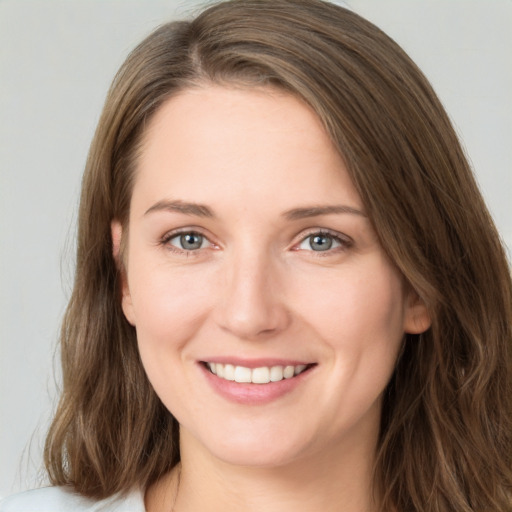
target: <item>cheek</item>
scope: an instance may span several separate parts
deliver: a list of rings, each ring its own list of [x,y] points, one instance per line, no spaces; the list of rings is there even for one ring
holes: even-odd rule
[[[208,316],[213,299],[212,292],[212,277],[199,268],[191,274],[182,270],[153,262],[133,262],[129,270],[128,279],[135,320],[139,349],[148,374],[152,374],[153,369],[162,367],[161,372],[165,372],[164,361],[186,357],[187,347]]]
[[[362,271],[356,268],[348,270],[336,278],[327,279],[310,291],[307,301],[300,306],[304,314],[304,318],[308,325],[318,333],[325,348],[329,355],[328,359],[332,370],[332,381],[328,389],[332,390],[331,400],[340,388],[351,391],[337,396],[339,400],[349,399],[350,403],[339,403],[339,407],[358,409],[373,402],[380,394],[391,377],[403,337],[404,305],[401,278],[395,270],[387,264],[377,263]]]
[[[300,307],[311,323],[316,324],[331,340],[349,338],[365,343],[386,339],[400,338],[403,333],[403,293],[400,276],[387,265],[372,265],[363,272],[357,268],[346,268],[341,274],[328,276],[322,281],[317,281],[314,286],[303,282],[302,291],[295,296],[306,298]]]
[[[403,295],[400,277],[391,269],[378,265],[369,273],[347,272],[341,279],[331,279],[309,296],[308,305],[303,305],[307,324],[318,334],[326,356],[324,360],[328,368],[326,381],[321,395],[317,397],[318,406],[328,414],[329,435],[336,437],[350,428],[363,428],[364,418],[368,419],[368,425],[378,425],[380,414],[380,398],[392,374],[403,337]]]
[[[178,266],[174,266],[150,259],[146,261],[141,258],[138,262],[134,257],[130,263],[128,278],[129,287],[138,329],[150,329],[156,332],[170,330],[174,332],[178,329],[186,327],[190,323],[195,323],[205,312],[211,299],[212,280],[214,276],[205,268],[196,268],[191,272]]]
[[[184,370],[185,364],[193,362],[190,354],[194,346],[194,340],[208,315],[212,298],[208,292],[209,286],[205,286],[204,281],[208,278],[197,271],[192,279],[187,273],[153,264],[144,264],[137,266],[134,261],[131,267],[130,291],[135,315],[135,325],[140,356],[147,375],[155,391],[167,408],[179,418],[195,385]]]

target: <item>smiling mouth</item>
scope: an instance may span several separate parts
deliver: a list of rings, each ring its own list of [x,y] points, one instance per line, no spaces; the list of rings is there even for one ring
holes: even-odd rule
[[[206,368],[218,377],[225,380],[240,383],[265,384],[272,382],[277,382],[295,377],[303,373],[315,365],[312,364],[303,364],[292,366],[293,365],[283,366],[279,365],[266,367],[251,368],[229,364],[205,362]]]

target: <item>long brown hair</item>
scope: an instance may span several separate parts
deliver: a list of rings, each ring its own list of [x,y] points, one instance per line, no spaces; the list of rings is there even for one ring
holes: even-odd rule
[[[63,376],[62,397],[45,445],[45,461],[52,484],[69,484],[84,495],[100,498],[138,486],[145,487],[179,462],[178,425],[151,388],[138,355],[135,332],[123,316],[120,304],[120,270],[112,257],[111,220],[116,219],[127,225],[132,183],[145,126],[164,101],[181,89],[208,83],[279,87],[302,99],[314,108],[343,157],[385,251],[429,308],[433,326],[422,335],[407,336],[393,376],[385,392],[374,480],[382,511],[512,511],[512,288],[508,264],[498,235],[449,120],[427,80],[399,46],[376,27],[349,10],[318,0],[236,0],[212,6],[190,22],[175,22],[160,27],[131,53],[113,81],[90,151],[83,180],[79,219],[76,275],[73,293],[64,319],[61,337]]]

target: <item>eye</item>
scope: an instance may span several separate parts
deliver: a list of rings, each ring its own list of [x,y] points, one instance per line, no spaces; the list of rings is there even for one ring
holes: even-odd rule
[[[345,241],[344,241],[339,237],[330,233],[320,232],[311,234],[301,241],[297,248],[301,250],[305,250],[317,252],[323,252],[342,247],[349,244]]]
[[[206,247],[209,245],[209,241],[204,236],[199,233],[191,231],[192,232],[184,232],[174,235],[168,237],[164,242],[183,251],[195,251]]]

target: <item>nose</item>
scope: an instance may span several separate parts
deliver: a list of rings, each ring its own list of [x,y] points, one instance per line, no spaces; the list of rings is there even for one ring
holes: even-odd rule
[[[239,254],[226,262],[224,285],[224,289],[220,294],[222,298],[217,306],[217,322],[222,329],[241,339],[249,340],[266,339],[275,335],[286,329],[290,322],[290,316],[286,303],[279,276],[278,263],[272,262],[272,258],[265,254],[255,254],[246,255]]]

